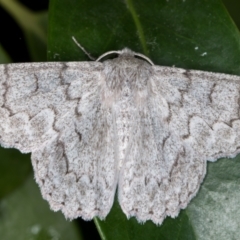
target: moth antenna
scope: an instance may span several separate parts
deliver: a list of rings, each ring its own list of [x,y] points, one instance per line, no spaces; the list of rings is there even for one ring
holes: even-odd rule
[[[135,53],[134,51],[134,56],[137,56],[145,60],[151,64],[153,67],[154,65],[154,63],[150,60],[151,59],[146,56],[140,53]]]
[[[99,57],[98,57],[96,61],[98,62],[99,61],[106,56],[112,54],[121,54],[122,51],[111,51],[107,52],[103,54]]]
[[[94,61],[97,59],[93,57],[92,58],[91,54],[86,51],[84,47],[81,46],[79,42],[78,43],[74,36],[72,36],[72,38],[75,43],[88,57],[90,59]]]

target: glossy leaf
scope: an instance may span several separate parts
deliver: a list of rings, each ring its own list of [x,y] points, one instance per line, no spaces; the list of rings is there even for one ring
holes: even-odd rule
[[[1,239],[6,240],[11,240],[15,239],[22,240],[30,239],[35,240],[67,239],[76,240],[82,239],[75,225],[65,219],[61,213],[55,213],[49,209],[48,203],[44,200],[43,200],[38,188],[33,178],[33,175],[30,175],[26,182],[14,192],[10,195],[0,202],[0,227]]]
[[[0,63],[9,63],[10,61],[10,57],[8,55],[2,47],[0,44]]]
[[[73,35],[83,47],[91,54],[96,57],[107,51],[128,47],[135,51],[149,55],[156,64],[206,70],[236,74],[240,72],[239,58],[239,50],[240,46],[239,37],[239,31],[233,23],[220,0],[203,0],[199,1],[193,0],[153,0],[150,5],[148,0],[134,1],[123,1],[119,0],[112,2],[111,0],[101,1],[92,0],[86,1],[81,0],[77,1],[71,0],[52,0],[50,6],[49,32],[48,58],[52,60],[70,61],[77,60],[90,60],[76,45],[72,40]]]
[[[0,147],[0,199],[2,198],[23,184],[23,183],[28,176],[31,171],[31,169],[30,154],[21,154],[18,150],[14,149],[7,149]]]

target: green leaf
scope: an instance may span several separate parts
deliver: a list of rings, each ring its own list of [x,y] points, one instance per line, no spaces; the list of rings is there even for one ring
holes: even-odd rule
[[[134,1],[97,1],[95,0],[83,1],[52,0],[50,4],[50,14],[48,42],[48,58],[52,60],[70,61],[71,60],[89,60],[85,54],[80,50],[72,40],[73,35],[83,47],[94,56],[98,57],[103,53],[115,49],[120,49],[128,47],[137,52],[148,54],[156,64],[206,70],[236,74],[240,72],[239,57],[239,31],[231,20],[220,0],[204,0],[200,1],[192,0],[152,0],[150,5],[148,0]],[[136,25],[132,14],[129,10],[129,6],[133,6],[134,10],[139,17],[140,26]]]
[[[239,14],[240,2],[235,0],[222,0],[222,1],[228,10],[235,23],[238,27],[240,30],[240,19]]]
[[[0,148],[0,199],[2,198],[12,191],[20,186],[21,186],[28,176],[31,171],[31,169],[30,154],[21,154],[18,150],[14,149],[5,149],[1,147]]]
[[[81,239],[79,232],[74,224],[66,220],[61,213],[55,213],[49,209],[48,203],[44,200],[42,198],[34,180],[33,179],[33,175],[30,175],[26,182],[17,190],[0,202],[0,227],[1,239],[6,240],[14,240],[12,239],[23,240],[29,239],[34,240],[43,240],[60,239],[64,240],[66,239],[77,240]]]
[[[2,47],[0,44],[0,63],[9,63],[10,61],[10,57],[8,55]]]
[[[239,204],[240,194],[239,188],[240,186],[240,154],[234,159],[221,159],[216,163],[208,163],[207,175],[196,198],[195,197],[186,210],[186,212],[194,227],[195,233],[199,240],[200,239],[238,239],[240,234],[239,224],[240,212]]]
[[[117,239],[136,240],[155,239],[174,240],[172,239],[190,240],[195,239],[194,229],[188,216],[184,210],[179,215],[177,219],[167,218],[160,227],[158,227],[150,221],[148,221],[144,224],[138,223],[136,219],[132,218],[128,220],[122,211],[116,199],[116,200],[110,213],[104,221],[100,221],[99,219],[95,218],[95,223],[98,229],[102,239]]]
[[[54,61],[63,61],[90,60],[72,40],[72,35],[92,55],[97,57],[107,51],[120,49],[128,47],[137,52],[143,53],[151,58],[155,64],[162,65],[204,70],[216,72],[221,72],[240,75],[240,39],[239,32],[220,0],[143,0],[139,1],[128,0],[124,1],[120,0],[113,1],[109,0],[102,1],[92,0],[51,0],[50,11],[48,55],[48,59]],[[176,219],[167,218],[161,226],[156,226],[151,221],[141,225],[133,218],[127,220],[116,201],[105,221],[95,220],[102,239],[185,239],[237,239],[240,233],[237,227],[240,223],[239,203],[235,200],[240,198],[237,193],[239,178],[237,172],[238,158],[231,160],[222,160],[208,165],[208,174],[198,194],[191,202],[188,208],[182,211]],[[213,181],[217,187],[210,188],[209,184]],[[215,172],[222,172],[221,177],[216,176]],[[225,201],[222,207],[216,207],[222,204],[223,198]],[[226,182],[227,177],[227,187],[222,187]],[[204,231],[211,234],[210,238]],[[230,198],[225,197],[230,193]],[[214,197],[209,200],[214,193]],[[225,209],[226,205],[230,209]],[[224,223],[225,218],[228,222]]]

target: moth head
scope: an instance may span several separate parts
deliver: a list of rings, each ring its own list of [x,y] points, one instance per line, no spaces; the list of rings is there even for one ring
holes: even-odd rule
[[[133,51],[128,48],[125,48],[119,51],[110,51],[103,54],[96,60],[98,62],[99,61],[106,56],[110,55],[111,54],[118,54],[120,58],[122,57],[125,58],[131,57],[129,58],[137,57],[142,59],[149,63],[151,64],[149,65],[154,65],[154,63],[146,56],[140,53],[137,53]]]

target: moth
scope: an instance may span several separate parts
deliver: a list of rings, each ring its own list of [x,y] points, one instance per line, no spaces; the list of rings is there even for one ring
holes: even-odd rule
[[[30,152],[36,180],[40,188],[43,198],[48,201],[52,210],[56,211],[61,210],[66,218],[72,219],[80,217],[88,221],[97,215],[101,220],[106,217],[112,206],[116,189],[120,206],[128,218],[134,215],[140,223],[149,220],[160,226],[166,216],[176,217],[181,209],[185,208],[198,191],[206,173],[206,161],[214,161],[222,157],[235,157],[240,151],[240,131],[239,108],[240,76],[168,67],[156,66],[145,56],[127,49],[106,53],[97,60],[90,62],[57,62],[4,64],[0,65],[0,144],[7,148],[16,148],[25,154]],[[102,57],[112,53],[119,54],[116,58],[100,62]]]

